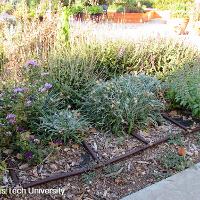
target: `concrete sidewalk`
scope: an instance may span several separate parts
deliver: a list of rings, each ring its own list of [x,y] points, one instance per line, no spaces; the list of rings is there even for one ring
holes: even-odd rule
[[[122,199],[123,200],[200,200],[200,162],[192,167],[173,176],[168,178],[148,187],[130,195]]]

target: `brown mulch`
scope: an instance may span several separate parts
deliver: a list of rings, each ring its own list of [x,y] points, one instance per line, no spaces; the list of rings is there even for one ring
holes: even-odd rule
[[[178,172],[176,169],[167,169],[161,164],[161,159],[167,152],[172,151],[178,154],[179,145],[175,144],[164,143],[158,146],[148,149],[137,155],[120,162],[89,173],[56,181],[43,185],[34,188],[64,188],[65,192],[64,196],[54,195],[26,195],[17,197],[15,196],[9,197],[6,199],[32,199],[36,200],[49,199],[90,200],[114,200],[122,198],[130,193],[135,192],[154,183],[174,174]],[[19,173],[20,177],[24,182],[37,179],[37,178],[46,177],[53,173],[71,171],[85,166],[89,162],[93,163],[91,158],[80,145],[71,143],[66,146],[58,147],[57,151],[51,155],[49,157],[44,163],[41,170],[41,166],[37,167],[21,169]],[[103,134],[93,129],[86,140],[97,153],[98,151],[98,157],[102,160],[106,160],[118,155],[124,154],[128,150],[135,148],[143,144],[137,140],[132,136],[117,137],[110,134]],[[200,158],[200,135],[196,134],[192,134],[184,135],[182,130],[167,122],[156,128],[151,128],[148,130],[138,132],[149,141],[154,141],[167,135],[168,134],[181,134],[181,138],[187,153],[186,155],[187,159],[194,163],[198,162]]]

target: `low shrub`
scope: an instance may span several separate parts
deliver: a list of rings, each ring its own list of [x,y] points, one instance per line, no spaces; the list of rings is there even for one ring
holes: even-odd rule
[[[42,68],[38,64],[35,60],[29,60],[19,73],[21,77],[20,81],[14,84],[6,84],[1,88],[0,93],[0,131],[1,135],[0,142],[0,148],[9,148],[13,150],[20,155],[18,158],[25,161],[29,160],[32,163],[37,163],[42,161],[42,157],[44,157],[48,151],[47,152],[44,146],[44,143],[48,142],[47,138],[40,141],[39,128],[43,122],[43,117],[41,120],[41,117],[52,115],[52,113],[66,106],[65,102],[63,99],[62,94],[58,93],[54,84],[55,83],[49,82],[48,73],[44,72]]]
[[[116,10],[117,13],[121,13],[125,12],[125,7],[121,5],[117,7]]]
[[[39,130],[42,134],[41,137],[48,141],[55,140],[53,141],[59,140],[64,141],[65,144],[70,138],[76,142],[80,142],[81,141],[81,137],[85,131],[87,126],[87,122],[85,121],[84,117],[81,117],[79,112],[75,111],[70,111],[66,109],[65,110],[55,111],[57,112],[50,114],[52,115],[45,115],[42,117],[40,117],[40,123],[38,124]]]
[[[84,13],[84,7],[80,5],[78,6],[72,6],[71,11],[73,15],[75,15],[79,14]]]
[[[14,116],[13,118],[15,118],[14,123],[10,123],[15,126],[21,126],[35,130],[32,128],[36,125],[34,123],[38,121],[38,117],[52,109],[58,108],[62,108],[62,100],[59,95],[56,91],[54,87],[55,87],[53,83],[48,82],[48,76],[42,76],[42,70],[35,61],[31,60],[23,69],[21,75],[24,78],[21,78],[20,83],[16,83],[9,85],[4,85],[1,92],[1,96],[0,103],[1,108],[0,119],[2,116],[3,124],[10,124],[8,119],[5,118],[9,115]]]
[[[161,120],[160,110],[163,109],[163,104],[158,100],[156,96],[159,92],[161,88],[158,80],[144,75],[132,76],[127,76],[116,78],[106,82],[100,82],[98,85],[94,86],[90,93],[85,96],[85,100],[83,103],[82,110],[86,115],[94,124],[97,127],[105,131],[111,131],[115,134],[119,135],[126,132],[130,134],[133,130],[142,128],[146,127],[151,124],[155,124]]]
[[[63,48],[55,49],[49,57],[46,69],[45,70],[49,72],[49,80],[45,80],[54,84],[54,87],[59,94],[62,94],[62,98],[65,102],[66,105],[70,104],[74,110],[80,107],[83,100],[82,97],[86,95],[96,83],[100,79],[105,80],[109,80],[115,77],[127,74],[135,74],[144,73],[148,75],[156,75],[158,79],[163,79],[177,69],[182,67],[184,64],[192,61],[198,59],[199,53],[198,51],[181,43],[170,40],[158,39],[156,40],[152,39],[136,42],[110,42],[101,44],[80,42],[81,43],[71,45],[69,49]]]
[[[139,0],[143,6],[147,7],[148,8],[152,8],[153,6],[153,4],[154,0]]]
[[[140,2],[136,0],[127,0],[125,1],[124,2],[125,12],[130,13],[141,13],[145,11],[143,10],[141,2]]]
[[[88,12],[90,15],[101,14],[103,13],[103,8],[100,6],[95,5],[93,6],[89,6],[88,8]]]
[[[167,95],[168,99],[172,102],[172,106],[178,107],[183,107],[190,110],[194,116],[196,116],[200,117],[200,86],[199,88],[200,80],[200,64],[195,62],[192,66],[186,65],[184,68],[177,71],[169,77],[167,81],[168,89]]]
[[[198,50],[189,46],[178,41],[168,40],[161,38],[156,39],[152,38],[150,39],[137,42],[117,42],[107,43],[102,46],[97,46],[95,52],[98,57],[97,58],[96,68],[100,70],[109,78],[120,75],[128,73],[144,73],[148,75],[156,75],[160,79],[164,78],[177,69],[180,68],[185,64],[198,59],[199,55]]]
[[[76,45],[68,49],[62,48],[55,52],[55,55],[53,51],[51,56],[50,56],[47,68],[49,75],[50,80],[55,83],[56,90],[61,94],[66,104],[70,104],[73,109],[79,108],[82,100],[82,96],[84,96],[96,82],[101,76],[101,69],[98,70],[99,74],[96,73],[96,69],[97,60],[98,56],[96,55],[96,51],[92,51],[93,47],[90,47],[86,45]]]
[[[128,13],[139,13],[144,12],[144,8],[151,8],[153,4],[151,0],[123,0],[125,1],[118,2],[116,3],[117,7],[116,12],[124,12],[124,11]]]
[[[161,157],[160,157],[159,161],[162,167],[163,167],[168,170],[174,170],[181,171],[192,166],[193,164],[192,160],[189,158],[184,156],[180,156],[175,152],[170,149]]]

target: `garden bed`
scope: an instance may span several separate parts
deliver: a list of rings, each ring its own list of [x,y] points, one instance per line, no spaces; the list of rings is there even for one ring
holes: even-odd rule
[[[171,138],[168,143],[165,143],[155,148],[149,149],[144,152],[119,163],[118,164],[110,165],[99,170],[78,176],[69,178],[46,184],[47,185],[40,186],[40,188],[65,188],[65,195],[61,198],[68,199],[76,199],[80,198],[85,199],[119,199],[124,196],[131,192],[135,192],[162,179],[172,175],[176,173],[180,170],[179,167],[187,167],[194,163],[198,162],[200,158],[199,154],[200,150],[200,137],[199,133],[194,135],[186,135],[188,136],[180,135],[179,137]],[[185,157],[186,160],[180,161],[183,165],[180,165],[179,161],[176,160],[180,158],[178,155],[178,148],[180,144],[180,140],[187,151],[187,155]],[[50,196],[42,196],[36,195],[33,199],[48,199]],[[52,195],[50,197],[56,199],[60,197]],[[31,198],[31,195],[26,195],[27,198]],[[171,152],[172,154],[168,153]]]
[[[46,157],[44,162],[40,165],[33,167],[29,166],[26,164],[18,164],[19,168],[19,179],[22,180],[22,184],[26,182],[34,181],[38,179],[39,178],[45,178],[50,176],[55,173],[70,172],[76,169],[78,169],[82,167],[85,167],[85,165],[89,164],[90,161],[92,161],[90,155],[84,151],[84,148],[80,145],[72,143],[68,143],[68,145],[62,145],[54,148],[54,152],[51,153]]]
[[[107,160],[120,155],[124,154],[128,151],[135,149],[145,144],[143,142],[134,137],[134,133],[131,135],[127,135],[119,137],[117,137],[111,134],[105,134],[97,131],[93,133],[89,135],[89,136],[86,140],[87,143],[91,145],[98,154],[99,159]],[[171,133],[171,134],[180,132],[181,129],[165,121],[163,125],[159,126],[156,128],[149,128],[148,130],[140,131],[136,131],[135,133],[139,135],[143,138],[149,143],[151,143],[156,142],[156,141],[165,137]]]
[[[55,146],[53,151],[44,159],[43,163],[36,166],[32,167],[27,164],[20,163],[14,162],[17,167],[17,173],[19,177],[21,184],[34,181],[52,176],[54,174],[58,174],[64,172],[72,172],[85,167],[92,166],[95,164],[91,156],[81,144],[77,144],[70,142],[66,145],[60,144],[59,146]],[[97,155],[97,157],[100,162],[104,162],[110,159],[126,154],[129,151],[136,150],[140,147],[145,145],[143,142],[134,137],[134,134],[129,136],[129,135],[118,137],[111,134],[107,134],[96,131],[96,129],[92,128],[89,135],[85,140],[85,141],[93,150]],[[181,132],[181,129],[167,122],[166,121],[163,125],[156,128],[151,128],[147,131],[140,131],[137,133],[150,143],[152,143],[169,135],[170,134],[177,134]]]
[[[70,39],[69,35],[74,35],[69,22],[70,9],[64,8],[58,21],[60,25],[55,27],[55,35],[60,37],[51,37],[45,31],[44,43],[40,43],[40,32],[36,33],[28,29],[29,25],[16,36],[15,40],[10,40],[10,48],[16,45],[18,50],[16,56],[18,61],[11,64],[17,67],[2,75],[2,85],[0,85],[0,130],[1,134],[0,145],[0,173],[2,180],[1,187],[12,187],[20,185],[25,189],[34,187],[65,188],[65,194],[61,199],[117,199],[179,171],[188,167],[199,159],[199,133],[188,137],[185,133],[194,133],[199,125],[197,121],[191,122],[191,117],[174,116],[177,118],[163,120],[162,113],[165,109],[165,90],[169,91],[173,84],[168,84],[167,79],[174,71],[188,65],[196,65],[195,61],[199,60],[199,52],[176,42],[155,38],[147,41],[131,43],[127,42],[106,42],[106,45],[87,41],[90,36],[77,37],[73,44]],[[24,35],[25,30],[35,33],[34,40],[27,42],[25,50],[22,43],[18,44],[22,37],[26,42],[29,34]],[[193,69],[194,75],[190,85],[194,85],[193,97],[198,87],[197,70]],[[91,15],[102,13],[102,8],[95,6],[89,9]],[[195,113],[197,106],[191,101],[189,105],[194,115],[199,117],[199,111]],[[144,12],[140,5],[135,11],[129,4],[127,12]],[[180,118],[190,124],[185,128],[177,125]],[[172,104],[178,87],[168,94]],[[138,21],[142,22],[151,18],[150,11],[149,16],[139,17]],[[49,195],[42,195],[43,199],[48,198],[59,199],[59,196]],[[82,8],[74,9],[74,14],[82,13]],[[131,15],[125,14],[128,24],[132,19]],[[22,198],[33,198],[27,195]],[[22,199],[16,196],[11,199]],[[187,102],[180,105],[188,106]],[[42,197],[36,195],[34,199]],[[181,89],[184,84],[181,80]],[[46,27],[44,19],[42,23]],[[174,83],[180,83],[176,79]],[[42,52],[37,50],[42,48]]]

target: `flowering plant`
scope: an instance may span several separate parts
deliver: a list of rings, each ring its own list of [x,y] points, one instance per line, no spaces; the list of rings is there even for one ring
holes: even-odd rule
[[[37,123],[42,115],[49,112],[57,106],[59,106],[60,99],[57,98],[58,96],[54,90],[54,84],[49,81],[47,76],[43,76],[41,73],[41,69],[35,60],[31,60],[26,63],[25,67],[22,72],[23,75],[20,83],[16,83],[10,86],[10,85],[5,86],[0,92],[0,131],[3,135],[0,139],[0,148],[7,148],[11,147],[22,155],[19,159],[28,160],[34,160],[39,157],[38,154],[39,153],[36,149],[38,144],[30,140],[32,138],[26,137],[22,137],[28,133],[28,135],[35,134],[37,130]],[[50,107],[52,109],[47,109]]]

